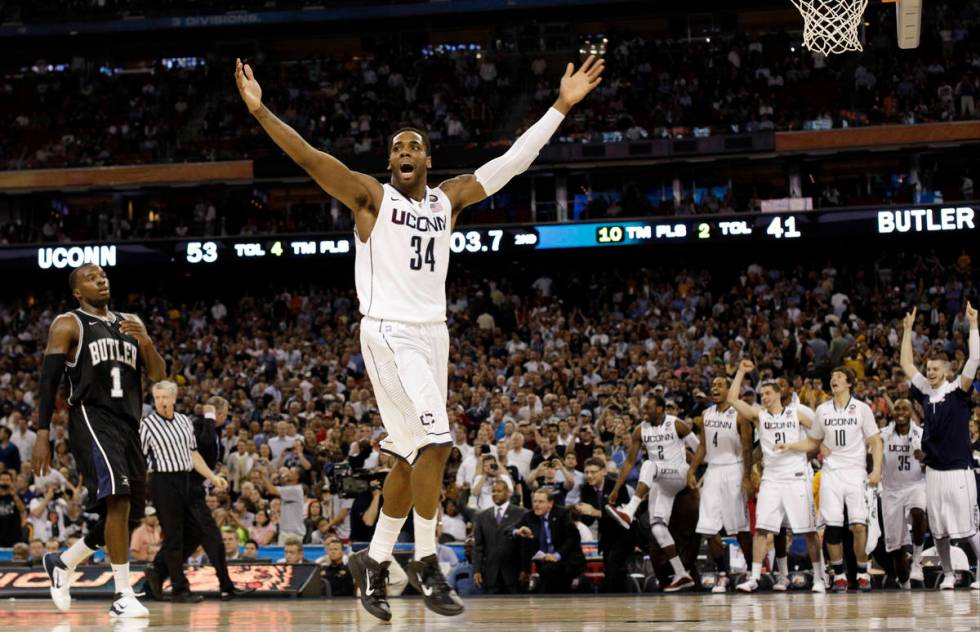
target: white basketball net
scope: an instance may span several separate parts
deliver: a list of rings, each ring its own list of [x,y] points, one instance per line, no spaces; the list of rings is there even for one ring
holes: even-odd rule
[[[859,27],[869,0],[791,0],[804,18],[803,45],[811,51],[826,54],[837,54],[849,51],[859,51],[863,50],[859,37]]]

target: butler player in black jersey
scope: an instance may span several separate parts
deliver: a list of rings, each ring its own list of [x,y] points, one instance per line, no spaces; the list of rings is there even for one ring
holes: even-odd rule
[[[110,291],[106,274],[98,265],[85,265],[71,272],[68,281],[79,308],[57,316],[50,327],[40,382],[39,428],[31,462],[35,475],[43,475],[50,467],[49,427],[59,385],[64,374],[69,415],[69,444],[88,491],[88,504],[101,518],[86,537],[61,554],[51,552],[44,557],[44,567],[50,578],[52,597],[58,610],[67,611],[71,601],[69,590],[76,566],[104,545],[111,562],[116,594],[109,612],[112,618],[146,617],[149,612],[136,598],[130,584],[128,556],[130,530],[143,515],[146,468],[137,431],[142,410],[142,370],[155,382],[165,377],[165,364],[138,316],[109,311]]]

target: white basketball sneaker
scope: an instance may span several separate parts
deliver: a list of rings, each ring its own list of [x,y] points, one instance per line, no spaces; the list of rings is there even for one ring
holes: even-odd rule
[[[772,591],[786,592],[791,585],[790,579],[784,575],[779,575],[778,578],[772,587]]]
[[[814,579],[814,581],[811,590],[814,593],[826,593],[826,584],[823,580],[819,579]]]
[[[747,593],[755,592],[758,588],[758,581],[750,576],[747,580],[741,583],[736,586],[736,590],[740,592]]]
[[[715,584],[711,591],[713,593],[717,594],[726,593],[728,589],[729,583],[728,577],[724,574],[719,574]]]
[[[923,569],[921,564],[912,564],[910,571],[909,580],[913,581],[924,582],[924,576]]]
[[[109,610],[110,618],[117,618],[124,619],[149,617],[149,611],[141,604],[133,593],[122,594],[116,592],[113,603]]]
[[[60,553],[46,553],[42,559],[43,566],[49,578],[50,584],[50,593],[53,601],[59,611],[66,612],[71,608],[70,584],[73,574],[62,561]]]
[[[944,574],[943,579],[939,587],[941,591],[942,590],[955,590],[956,578],[955,573],[951,573],[949,574]]]

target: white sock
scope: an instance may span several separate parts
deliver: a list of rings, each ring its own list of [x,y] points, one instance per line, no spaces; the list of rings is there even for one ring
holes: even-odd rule
[[[680,556],[675,556],[669,560],[674,570],[675,577],[679,577],[686,576],[687,573],[679,557]]]
[[[825,578],[824,571],[824,564],[822,560],[817,562],[813,563],[814,579],[813,577],[814,582],[824,582]]]
[[[631,518],[635,515],[635,513],[642,501],[643,500],[636,495],[633,495],[630,500],[623,508],[624,511],[629,514]]]
[[[788,557],[777,557],[776,561],[779,573],[784,577],[788,577],[789,572],[788,565]]]
[[[751,577],[758,582],[761,578],[762,566],[762,562],[753,562],[752,564]]]
[[[129,577],[130,566],[129,562],[122,564],[111,564],[115,586],[115,592],[127,595],[133,595],[134,593],[130,583],[130,575]]]
[[[950,543],[950,539],[948,538],[935,539],[935,546],[941,560],[944,573],[947,574],[952,574],[954,570],[951,560]]]
[[[436,518],[426,519],[419,515],[417,511],[413,510],[415,546],[414,560],[420,560],[430,555],[434,555],[437,551],[436,536]]]
[[[382,508],[369,548],[369,557],[377,562],[382,563],[392,559],[392,552],[403,525],[407,517],[396,518],[388,516]]]
[[[923,549],[923,545],[917,545],[913,544],[913,565],[921,565],[921,560]]]
[[[74,570],[77,566],[96,552],[96,549],[90,549],[86,544],[83,538],[79,538],[74,544],[61,554],[61,560],[67,566],[69,570]]]

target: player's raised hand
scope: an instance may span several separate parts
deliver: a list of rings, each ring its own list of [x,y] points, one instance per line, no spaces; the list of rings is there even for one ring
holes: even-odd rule
[[[244,65],[240,59],[236,59],[235,79],[241,97],[245,103],[250,113],[256,112],[262,105],[261,99],[262,95],[261,87],[255,79],[251,67],[246,63]]]
[[[903,320],[903,327],[906,332],[911,332],[916,318],[917,310],[917,306],[914,306],[911,312],[907,313]]]
[[[966,316],[972,328],[978,326],[978,310],[972,306],[969,300],[966,305]]]
[[[754,364],[751,360],[747,359],[743,359],[739,364],[739,370],[744,374],[751,372],[754,368]]]
[[[578,70],[574,70],[574,64],[569,62],[561,79],[558,102],[570,108],[579,102],[601,82],[601,75],[604,69],[604,60],[591,54]]]

